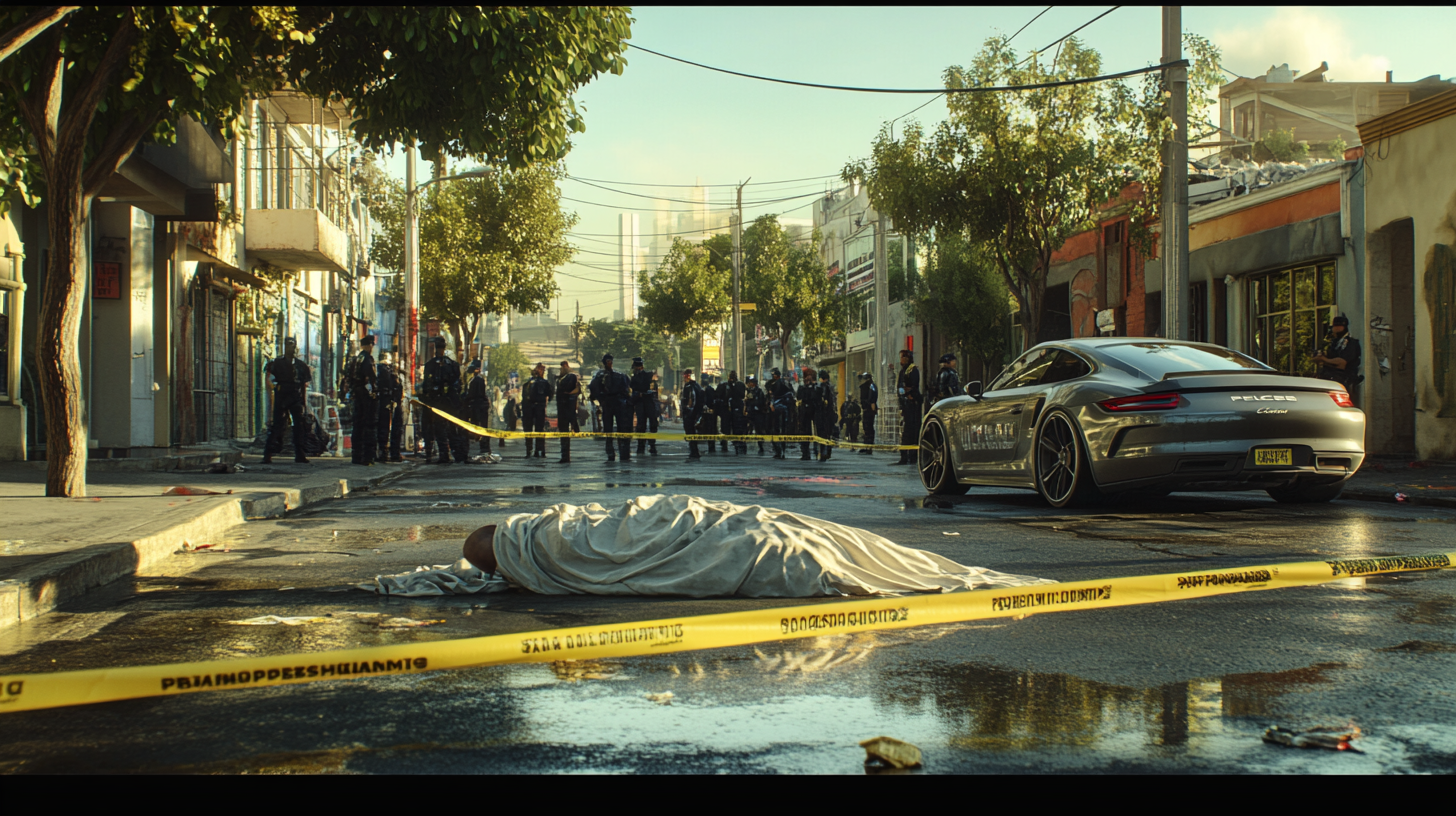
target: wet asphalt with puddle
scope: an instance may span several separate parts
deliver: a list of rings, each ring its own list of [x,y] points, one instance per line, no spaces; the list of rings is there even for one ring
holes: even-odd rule
[[[916,743],[926,755],[923,773],[1147,772],[1290,773],[1456,772],[1456,573],[1440,571],[1094,612],[1063,613],[616,660],[521,665],[146,699],[5,715],[0,772],[496,773],[500,772],[863,773],[861,740],[883,734]],[[238,528],[223,547],[176,555],[151,576],[114,584],[35,622],[0,632],[0,664],[9,673],[258,656],[469,637],[558,627],[826,602],[815,600],[546,597],[520,593],[416,599],[385,598],[352,587],[378,576],[456,560],[462,536],[481,525],[562,502],[608,504],[645,493],[680,493],[773,506],[864,528],[971,565],[1064,580],[1451,549],[1453,511],[1351,502],[1315,507],[1280,506],[1259,494],[1197,494],[1076,511],[1051,511],[1032,493],[978,489],[955,499],[927,499],[910,471],[883,457],[837,456],[827,464],[717,455],[690,466],[678,454],[608,466],[582,452],[570,469],[557,465],[552,458],[467,468],[420,466],[387,486]],[[1261,743],[1262,731],[1275,723],[1287,728],[1359,727],[1358,753],[1282,748]],[[349,611],[385,614],[293,626],[238,626],[227,622],[263,615],[322,616]],[[404,629],[378,625],[400,617],[438,624]]]

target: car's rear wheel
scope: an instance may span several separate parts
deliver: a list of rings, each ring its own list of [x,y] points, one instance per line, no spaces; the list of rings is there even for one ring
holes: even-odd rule
[[[959,483],[955,476],[950,454],[948,441],[944,428],[939,418],[933,417],[925,424],[921,434],[917,462],[922,483],[931,495],[963,495],[968,491],[969,486]]]
[[[1269,496],[1279,503],[1322,503],[1334,500],[1341,494],[1345,485],[1344,481],[1331,483],[1301,486],[1297,483],[1291,487],[1277,488],[1265,490]]]
[[[1093,480],[1085,448],[1073,420],[1060,410],[1049,413],[1038,432],[1035,455],[1037,489],[1047,503],[1056,508],[1084,505],[1101,497]]]

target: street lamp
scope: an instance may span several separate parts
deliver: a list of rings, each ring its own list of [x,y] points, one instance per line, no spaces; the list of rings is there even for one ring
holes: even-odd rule
[[[408,374],[408,387],[412,393],[417,377],[417,359],[421,342],[418,310],[420,293],[419,268],[419,229],[417,207],[418,192],[433,184],[442,181],[489,176],[490,171],[480,170],[433,178],[421,184],[415,184],[415,151],[413,145],[406,147],[406,205],[404,254],[405,258],[405,307],[408,342],[406,349],[406,370]],[[407,400],[404,407],[404,419],[407,436],[406,445],[410,450],[414,450],[412,406]]]

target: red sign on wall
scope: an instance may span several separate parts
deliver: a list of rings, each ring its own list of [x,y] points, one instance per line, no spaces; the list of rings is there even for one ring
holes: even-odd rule
[[[93,266],[93,298],[102,299],[121,299],[120,271],[120,264],[115,262],[96,262]]]

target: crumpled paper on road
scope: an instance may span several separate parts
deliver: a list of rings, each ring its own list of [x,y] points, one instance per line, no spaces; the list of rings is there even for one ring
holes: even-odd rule
[[[463,558],[452,565],[419,566],[413,571],[394,575],[378,576],[372,581],[355,585],[359,589],[375,592],[382,595],[416,597],[506,591],[509,587],[503,578],[489,576]]]

